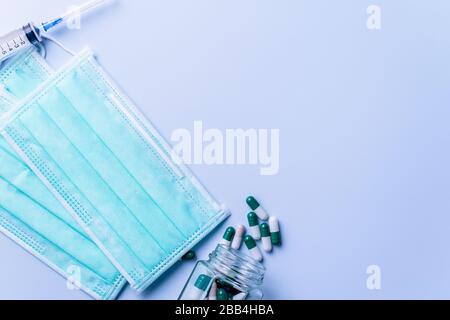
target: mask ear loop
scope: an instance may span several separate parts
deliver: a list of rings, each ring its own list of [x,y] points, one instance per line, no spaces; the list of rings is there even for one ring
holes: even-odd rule
[[[42,43],[39,43],[35,45],[37,49],[37,50],[41,55],[43,59],[46,59],[47,53],[47,51],[45,47]]]
[[[49,41],[53,43],[59,47],[64,51],[70,55],[73,56],[77,55],[71,50],[60,42],[54,38],[46,34],[42,34],[44,35],[41,35],[42,39],[48,40]],[[44,59],[45,59],[47,55],[47,51],[44,45],[40,42],[38,47]]]

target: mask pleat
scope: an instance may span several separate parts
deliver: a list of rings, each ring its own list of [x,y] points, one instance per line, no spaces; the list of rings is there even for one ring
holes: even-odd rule
[[[40,106],[36,106],[33,110],[22,117],[23,124],[27,127],[35,142],[48,152],[50,156],[60,165],[61,169],[65,174],[69,174],[72,182],[76,189],[76,193],[83,196],[97,209],[99,214],[111,225],[114,230],[121,230],[122,239],[139,258],[151,261],[164,253],[152,236],[135,218],[128,208],[115,194],[87,159],[71,142],[52,119],[46,114]],[[88,190],[84,193],[78,190]],[[133,241],[136,239],[142,239],[142,241]],[[93,148],[91,151],[95,152]]]
[[[74,265],[83,265],[92,270],[96,270],[104,279],[114,277],[116,271],[112,266],[108,268],[106,266],[110,265],[107,259],[103,256],[99,259],[92,259],[98,252],[98,248],[85,235],[70,227],[55,214],[47,210],[42,206],[31,199],[10,184],[5,179],[0,179],[0,201],[4,209],[14,214],[21,222],[26,224],[32,228],[39,234],[53,244],[69,254],[76,260],[72,261]],[[81,247],[85,248],[82,252],[77,249]],[[26,212],[33,212],[33,215],[26,214]]]
[[[166,253],[171,251],[174,247],[181,243],[186,236],[177,227],[168,217],[144,189],[136,178],[132,176],[125,166],[117,158],[78,112],[72,104],[59,90],[54,90],[46,97],[50,100],[54,99],[64,103],[64,113],[60,112],[60,108],[50,107],[45,109],[47,112],[64,132],[65,134],[102,177],[118,198],[129,208],[141,225],[143,225],[155,238]],[[51,103],[47,103],[42,100],[41,105],[55,106],[57,104]],[[163,233],[159,232],[162,228],[165,232]]]
[[[50,211],[58,213],[59,218],[72,228],[81,233],[83,232],[82,228],[54,197],[53,197],[42,183],[22,161],[17,159],[15,155],[0,145],[0,174],[2,178],[8,181],[26,195],[33,199],[40,199],[39,202]],[[4,143],[4,139],[0,139],[0,144]]]
[[[140,239],[139,232],[133,230],[129,231],[134,234],[134,237],[127,234],[123,237],[120,237],[108,226],[111,221],[116,223],[121,221],[108,220],[90,203],[88,199],[81,195],[75,183],[79,180],[72,182],[62,169],[51,156],[52,150],[45,150],[23,124],[18,121],[12,124],[5,130],[5,134],[12,142],[22,152],[24,157],[42,174],[46,181],[54,190],[59,196],[61,201],[67,210],[71,210],[85,226],[89,228],[95,236],[94,240],[107,250],[111,256],[120,257],[120,268],[126,270],[133,270],[123,275],[127,276],[127,280],[133,283],[135,279],[146,275],[146,267],[139,258],[133,255],[133,248],[128,246],[125,240]],[[63,157],[74,158],[73,154],[69,155],[67,150],[61,149],[67,152],[63,152],[59,155]],[[84,181],[96,183],[90,176],[83,175]],[[76,176],[81,173],[76,170],[70,173]],[[124,228],[128,231],[131,228],[125,224]],[[63,165],[71,165],[67,160]],[[116,259],[111,259],[112,263],[116,263]],[[63,144],[68,142],[60,141]],[[35,134],[39,134],[37,129]],[[130,239],[125,239],[126,235]],[[142,248],[145,244],[140,244]]]
[[[17,212],[11,212],[0,205],[0,229],[21,241],[23,246],[35,256],[44,260],[47,264],[58,272],[64,275],[71,269],[78,273],[76,276],[79,280],[79,284],[87,291],[91,294],[100,299],[106,297],[114,284],[120,282],[121,276],[117,272],[111,265],[108,261],[102,264],[87,266],[81,261],[96,261],[98,249],[94,246],[92,255],[96,258],[91,260],[88,253],[78,261],[70,252],[66,252],[30,227],[27,222],[18,219]],[[72,238],[73,242],[81,245],[77,238]]]
[[[193,202],[190,195],[179,181],[181,178],[176,175],[162,158],[157,150],[144,141],[132,127],[131,123],[108,96],[111,92],[107,88],[95,87],[84,68],[75,71],[58,85],[64,90],[67,97],[77,105],[79,111],[92,127],[95,127],[99,135],[112,151],[128,169],[134,177],[138,177],[144,187],[158,204],[181,229],[185,230],[190,235],[197,231],[208,219],[207,214]]]
[[[23,97],[34,89],[34,85],[38,79],[34,76],[36,75],[31,75],[20,68],[14,69],[14,74],[5,81],[4,86],[5,90],[15,97]]]
[[[7,111],[10,106],[10,103],[5,99],[1,96],[0,97],[0,113],[2,113],[6,111]],[[1,91],[1,87],[0,89]]]

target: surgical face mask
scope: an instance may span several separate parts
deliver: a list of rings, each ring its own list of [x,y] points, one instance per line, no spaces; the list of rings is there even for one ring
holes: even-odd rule
[[[171,159],[169,148],[150,124],[121,92],[96,62],[91,52],[86,50],[64,68],[52,76],[41,88],[3,118],[1,122],[1,133],[9,143],[42,180],[111,260],[136,290],[142,291],[203,238],[228,215],[188,171]]]
[[[15,56],[0,68],[0,93],[10,99],[18,98],[19,99],[23,98],[34,90],[41,83],[47,78],[51,72],[51,69],[38,53],[33,49],[29,49],[23,54]]]
[[[12,101],[12,99],[6,96],[3,96],[1,92],[0,95],[0,113],[3,113],[10,109],[14,103],[14,101]]]
[[[120,292],[126,282],[123,277],[103,253],[87,235],[74,219],[56,199],[39,179],[6,142],[3,138],[0,138],[0,230],[32,254],[69,280],[69,288],[80,288],[97,299],[114,299]],[[29,93],[50,76],[50,69],[43,59],[34,51],[29,51],[24,54],[16,57],[0,70],[0,85],[4,88],[0,92],[0,115],[13,108],[15,103]]]

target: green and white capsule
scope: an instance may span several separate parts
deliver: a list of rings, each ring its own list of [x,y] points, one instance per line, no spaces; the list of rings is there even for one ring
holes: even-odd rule
[[[260,250],[257,246],[255,241],[252,236],[248,235],[247,235],[244,240],[245,243],[252,257],[256,260],[261,262],[264,259]]]
[[[206,294],[206,292],[212,280],[212,278],[207,275],[203,274],[201,274],[197,279],[195,283],[189,290],[183,300],[201,300],[205,298]]]
[[[196,259],[196,254],[195,252],[191,250],[192,251],[187,252],[182,258],[183,261],[187,261]]]
[[[243,225],[239,225],[236,229],[236,233],[232,242],[231,247],[232,248],[236,250],[239,250],[241,246],[246,230],[244,226]]]
[[[220,244],[225,246],[228,248],[230,247],[233,240],[235,236],[236,232],[236,230],[232,227],[228,227],[226,230],[222,239],[220,242]]]
[[[269,220],[269,225],[271,233],[271,240],[272,244],[277,246],[280,245],[281,245],[281,235],[280,231],[279,222],[278,218],[274,217],[270,217]]]
[[[263,250],[267,252],[271,252],[273,248],[272,245],[271,238],[271,234],[269,226],[267,223],[262,223],[260,226],[261,234],[261,238]]]
[[[269,219],[269,215],[268,214],[265,210],[260,204],[253,196],[249,196],[246,201],[250,208],[256,213],[260,220],[266,221]]]
[[[247,217],[248,218],[249,230],[250,233],[255,240],[259,240],[261,239],[261,235],[259,225],[258,217],[255,212],[250,212]]]
[[[228,300],[228,294],[225,289],[221,288],[219,290],[218,288],[217,295],[217,300],[224,301],[224,300]]]

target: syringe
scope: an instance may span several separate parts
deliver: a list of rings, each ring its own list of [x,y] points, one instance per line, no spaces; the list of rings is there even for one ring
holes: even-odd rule
[[[93,0],[74,8],[59,17],[43,23],[39,26],[37,26],[31,22],[19,29],[13,31],[0,38],[0,63],[10,57],[29,47],[39,45],[44,39],[43,35],[52,29],[73,18],[77,15],[82,15],[102,4],[110,0]]]

